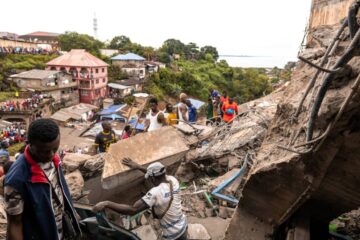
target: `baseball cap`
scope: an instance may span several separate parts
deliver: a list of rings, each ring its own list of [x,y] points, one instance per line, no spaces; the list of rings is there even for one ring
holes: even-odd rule
[[[165,167],[162,163],[158,162],[156,162],[151,164],[147,167],[147,171],[145,175],[145,178],[149,178],[150,176],[154,177],[164,175],[166,171]]]

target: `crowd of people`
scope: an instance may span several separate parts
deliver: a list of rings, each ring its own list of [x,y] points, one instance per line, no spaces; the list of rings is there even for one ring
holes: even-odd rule
[[[226,123],[231,123],[232,121],[238,113],[238,108],[237,104],[232,97],[229,97],[225,91],[222,96],[218,91],[211,88],[209,90],[210,94],[208,100],[208,102],[206,108],[206,116],[207,120],[206,124],[214,125],[219,125],[222,121]]]
[[[0,194],[4,196],[5,208],[7,215],[7,239],[80,239],[81,235],[79,217],[74,209],[69,189],[65,178],[57,151],[60,145],[60,130],[57,124],[51,119],[38,119],[31,123],[28,130],[28,144],[17,157],[16,162],[10,162],[8,158],[1,162],[3,173],[0,177]],[[153,217],[159,219],[162,239],[186,240],[188,225],[186,215],[182,212],[179,180],[167,174],[165,166],[159,162],[152,163],[146,169],[130,159],[126,158],[121,162],[132,169],[142,171],[146,180],[151,186],[146,194],[139,199],[132,205],[123,204],[107,201],[97,203],[93,208],[94,212],[103,211],[107,208],[119,213],[132,216],[142,212],[147,209],[152,209]],[[109,141],[113,141],[113,132],[107,123],[105,123],[103,133],[109,137]],[[1,154],[4,149],[0,149]]]
[[[55,50],[49,50],[41,48],[32,48],[14,47],[0,47],[0,54],[23,54],[42,55],[50,55],[55,54],[59,55],[60,54],[59,51]]]
[[[0,111],[7,111],[11,112],[16,111],[26,111],[36,109],[38,106],[43,100],[43,95],[41,94],[33,94],[32,97],[31,97],[24,99],[17,99],[19,98],[13,99],[9,99],[4,101],[0,103]]]
[[[7,146],[11,146],[14,144],[26,141],[26,134],[25,125],[22,123],[13,123],[12,125],[5,127],[0,131],[0,142],[5,144],[6,142]]]

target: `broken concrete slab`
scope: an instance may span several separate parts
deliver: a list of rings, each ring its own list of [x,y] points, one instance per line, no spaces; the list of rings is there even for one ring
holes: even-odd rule
[[[74,171],[84,164],[87,160],[91,158],[91,156],[86,154],[70,153],[66,153],[63,160],[64,169],[66,172],[70,172]]]
[[[241,170],[239,168],[235,168],[223,175],[210,181],[209,186],[211,190],[215,189],[217,187],[226,180]],[[235,179],[231,184],[226,187],[223,191],[226,195],[234,195],[238,189],[241,183],[241,177]]]
[[[155,131],[143,133],[111,145],[107,154],[105,154],[105,164],[102,176],[102,185],[104,189],[119,188],[129,188],[131,183],[143,178],[143,174],[135,170],[131,170],[126,166],[122,164],[121,160],[126,157],[131,159],[139,164],[146,166],[153,162],[158,161],[162,162],[166,166],[170,166],[180,161],[189,149],[178,132],[173,127],[164,127]]]
[[[210,240],[211,238],[206,229],[202,224],[188,224],[188,240]]]
[[[77,171],[72,172],[69,174],[65,175],[65,178],[69,188],[69,190],[73,199],[79,199],[82,195],[82,191],[84,187],[84,180],[79,170],[75,170]]]
[[[199,132],[199,135],[197,135],[201,138],[205,138],[211,134],[214,130],[214,128],[210,126],[199,125],[195,124],[190,125],[186,124],[181,124],[183,125],[175,125],[175,128],[179,130],[181,132],[187,135],[189,135]]]

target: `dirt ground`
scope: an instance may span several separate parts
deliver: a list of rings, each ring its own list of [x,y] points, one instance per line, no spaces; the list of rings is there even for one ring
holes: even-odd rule
[[[60,127],[61,139],[61,148],[66,149],[73,149],[74,146],[83,148],[87,146],[90,147],[94,144],[94,139],[82,137],[79,137],[80,135],[84,130],[85,129],[70,128],[64,127]]]
[[[191,223],[198,223],[203,225],[207,230],[212,240],[223,240],[224,238],[227,227],[230,222],[231,218],[225,219],[227,220],[217,217],[199,218],[190,216],[189,218],[188,216],[188,222]]]

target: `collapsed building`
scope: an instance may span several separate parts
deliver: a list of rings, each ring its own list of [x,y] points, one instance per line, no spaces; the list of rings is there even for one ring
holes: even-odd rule
[[[302,53],[292,78],[278,106],[277,111],[243,187],[240,201],[226,234],[226,239],[252,239],[329,239],[329,222],[341,214],[356,208],[360,205],[359,184],[359,129],[360,123],[359,100],[360,64],[358,55],[360,34],[357,22],[358,3],[351,1],[330,1],[313,1],[312,12],[307,48]]]
[[[358,49],[360,34],[347,16],[350,8],[350,15],[359,8],[351,8],[353,1],[343,0],[313,0],[307,47],[301,54],[291,81],[268,96],[240,106],[240,113],[232,123],[214,127],[190,126],[167,127],[155,132],[140,134],[112,145],[108,154],[90,155],[68,154],[64,160],[66,175],[74,201],[85,203],[94,203],[104,200],[110,200],[131,203],[146,191],[146,185],[140,174],[130,170],[120,162],[123,157],[129,157],[142,164],[146,165],[154,161],[162,161],[168,168],[168,172],[177,176],[181,182],[187,183],[183,188],[183,210],[190,216],[207,217],[217,215],[224,218],[232,218],[224,239],[329,239],[329,222],[344,213],[357,208],[360,204],[360,196],[357,188],[360,182],[358,175],[360,166],[358,160],[360,156],[359,125],[360,118],[359,105],[360,63],[358,55]],[[353,230],[359,227],[359,215],[356,211],[345,215],[354,219]],[[0,222],[1,226],[6,226],[6,221],[4,216]],[[232,178],[231,184],[222,184]],[[4,213],[0,207],[0,215]],[[212,193],[211,199],[207,193]]]

